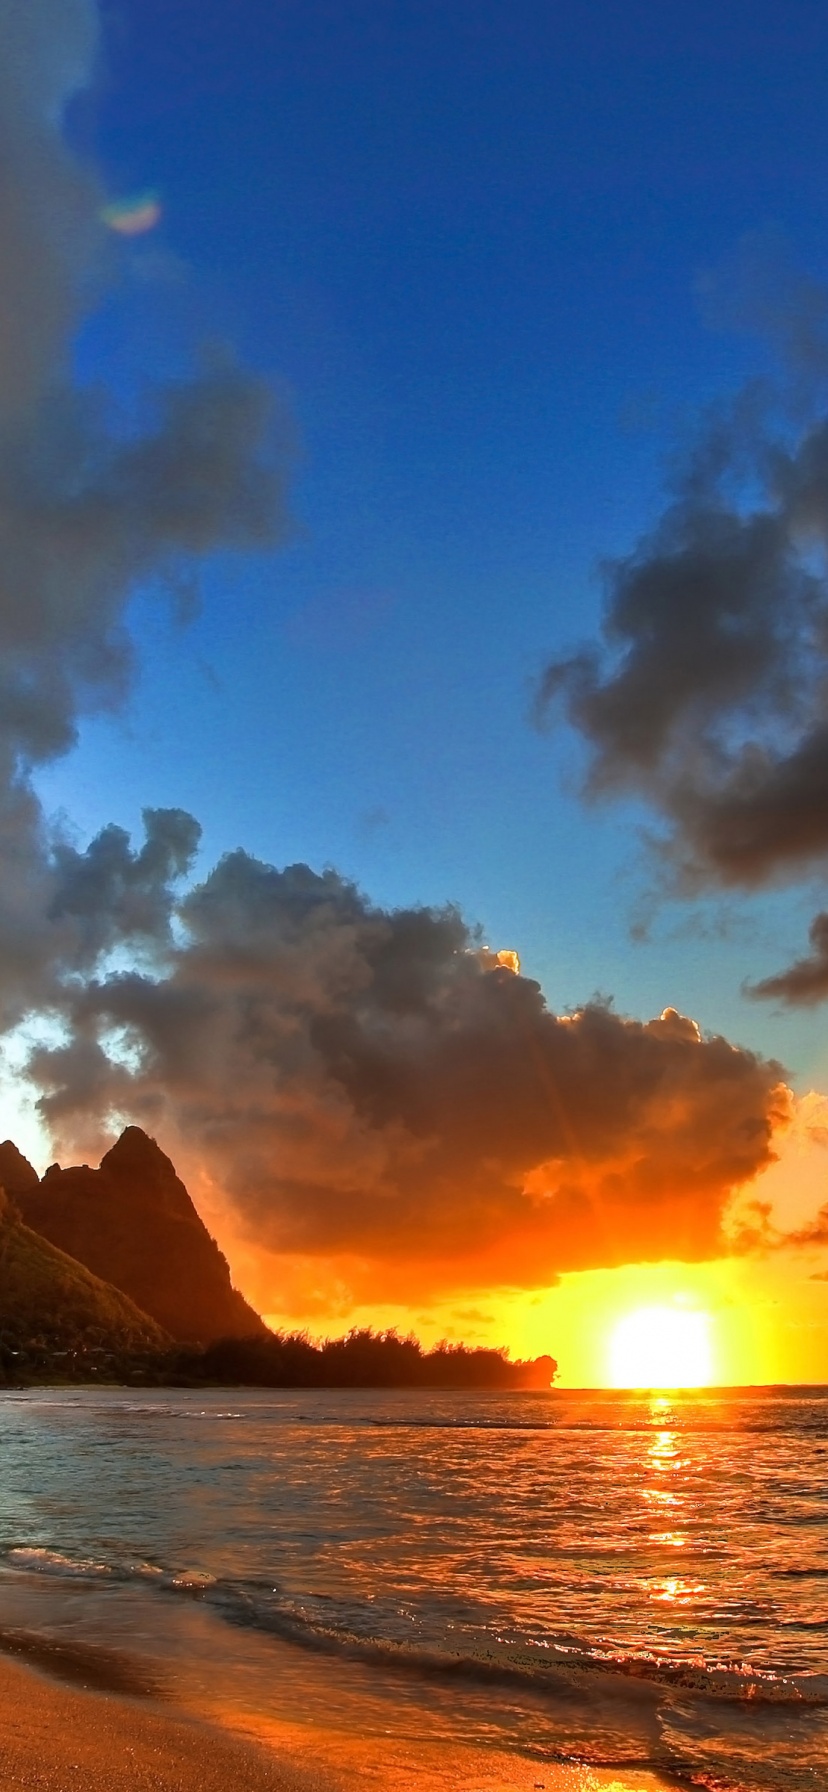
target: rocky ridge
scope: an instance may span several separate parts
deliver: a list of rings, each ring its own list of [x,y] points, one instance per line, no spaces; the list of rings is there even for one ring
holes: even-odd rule
[[[128,1126],[97,1168],[52,1166],[41,1179],[9,1140],[0,1147],[0,1182],[14,1199],[27,1226],[130,1299],[175,1340],[204,1345],[216,1339],[267,1335],[266,1325],[232,1285],[229,1267],[215,1240],[209,1234],[170,1159],[140,1127]]]
[[[0,1383],[48,1375],[65,1380],[127,1379],[171,1348],[171,1339],[158,1324],[117,1289],[108,1285],[25,1225],[13,1200],[0,1188]]]

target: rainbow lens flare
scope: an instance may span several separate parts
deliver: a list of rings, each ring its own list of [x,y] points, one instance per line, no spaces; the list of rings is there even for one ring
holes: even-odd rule
[[[120,235],[131,237],[141,235],[153,229],[159,222],[162,215],[162,207],[159,195],[153,191],[147,191],[131,197],[115,200],[103,207],[100,216],[106,226]]]

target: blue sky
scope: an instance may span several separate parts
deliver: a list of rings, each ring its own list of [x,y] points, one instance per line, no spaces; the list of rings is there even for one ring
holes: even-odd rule
[[[63,807],[84,836],[111,819],[136,828],[143,803],[184,805],[204,823],[204,865],[239,844],[273,862],[334,863],[384,904],[457,901],[495,946],[516,947],[556,1008],[603,990],[640,1015],[673,1003],[713,1027],[779,1055],[806,1080],[826,1072],[819,1014],[778,1015],[742,1000],[739,985],[796,955],[814,904],[811,890],[718,908],[706,930],[673,906],[658,913],[649,942],[631,945],[628,924],[647,880],[632,810],[584,810],[572,791],[579,752],[566,737],[541,737],[528,722],[532,685],[547,657],[592,633],[601,602],[600,560],[628,549],[658,515],[664,459],[698,408],[766,364],[761,343],[706,326],[699,279],[728,261],[746,232],[777,233],[812,276],[826,276],[828,18],[819,4],[629,5],[502,0],[235,0],[122,0],[108,11],[107,60],[93,110],[84,105],[73,128],[101,156],[113,197],[155,187],[164,207],[158,230],[124,245],[118,276],[77,346],[83,378],[108,381],[123,397],[187,364],[203,340],[232,341],[241,359],[266,373],[292,415],[297,444],[293,542],[272,557],[218,557],[202,571],[200,612],[182,628],[155,591],[137,592],[132,610],[141,671],[124,714],[84,724],[79,749],[38,779],[49,806]]]

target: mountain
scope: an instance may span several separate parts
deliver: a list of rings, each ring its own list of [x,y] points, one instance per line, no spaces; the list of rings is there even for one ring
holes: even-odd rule
[[[11,1140],[7,1140],[0,1145],[0,1188],[17,1203],[39,1187],[39,1179],[36,1171]]]
[[[110,1286],[24,1225],[14,1204],[0,1188],[0,1381],[47,1374],[87,1380],[97,1375],[119,1380],[148,1359],[170,1349],[170,1339],[163,1330],[117,1289]]]
[[[0,1181],[5,1177],[27,1225],[125,1294],[177,1340],[205,1344],[220,1338],[268,1335],[263,1321],[232,1286],[228,1263],[205,1227],[173,1165],[154,1140],[136,1126],[128,1126],[97,1168],[52,1166],[41,1180],[9,1142],[0,1147]]]

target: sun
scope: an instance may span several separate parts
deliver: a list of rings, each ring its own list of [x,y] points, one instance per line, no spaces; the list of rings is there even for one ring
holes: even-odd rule
[[[711,1380],[713,1372],[709,1313],[672,1306],[653,1306],[638,1308],[621,1319],[611,1334],[609,1350],[611,1384],[616,1387],[670,1388],[707,1386]]]

